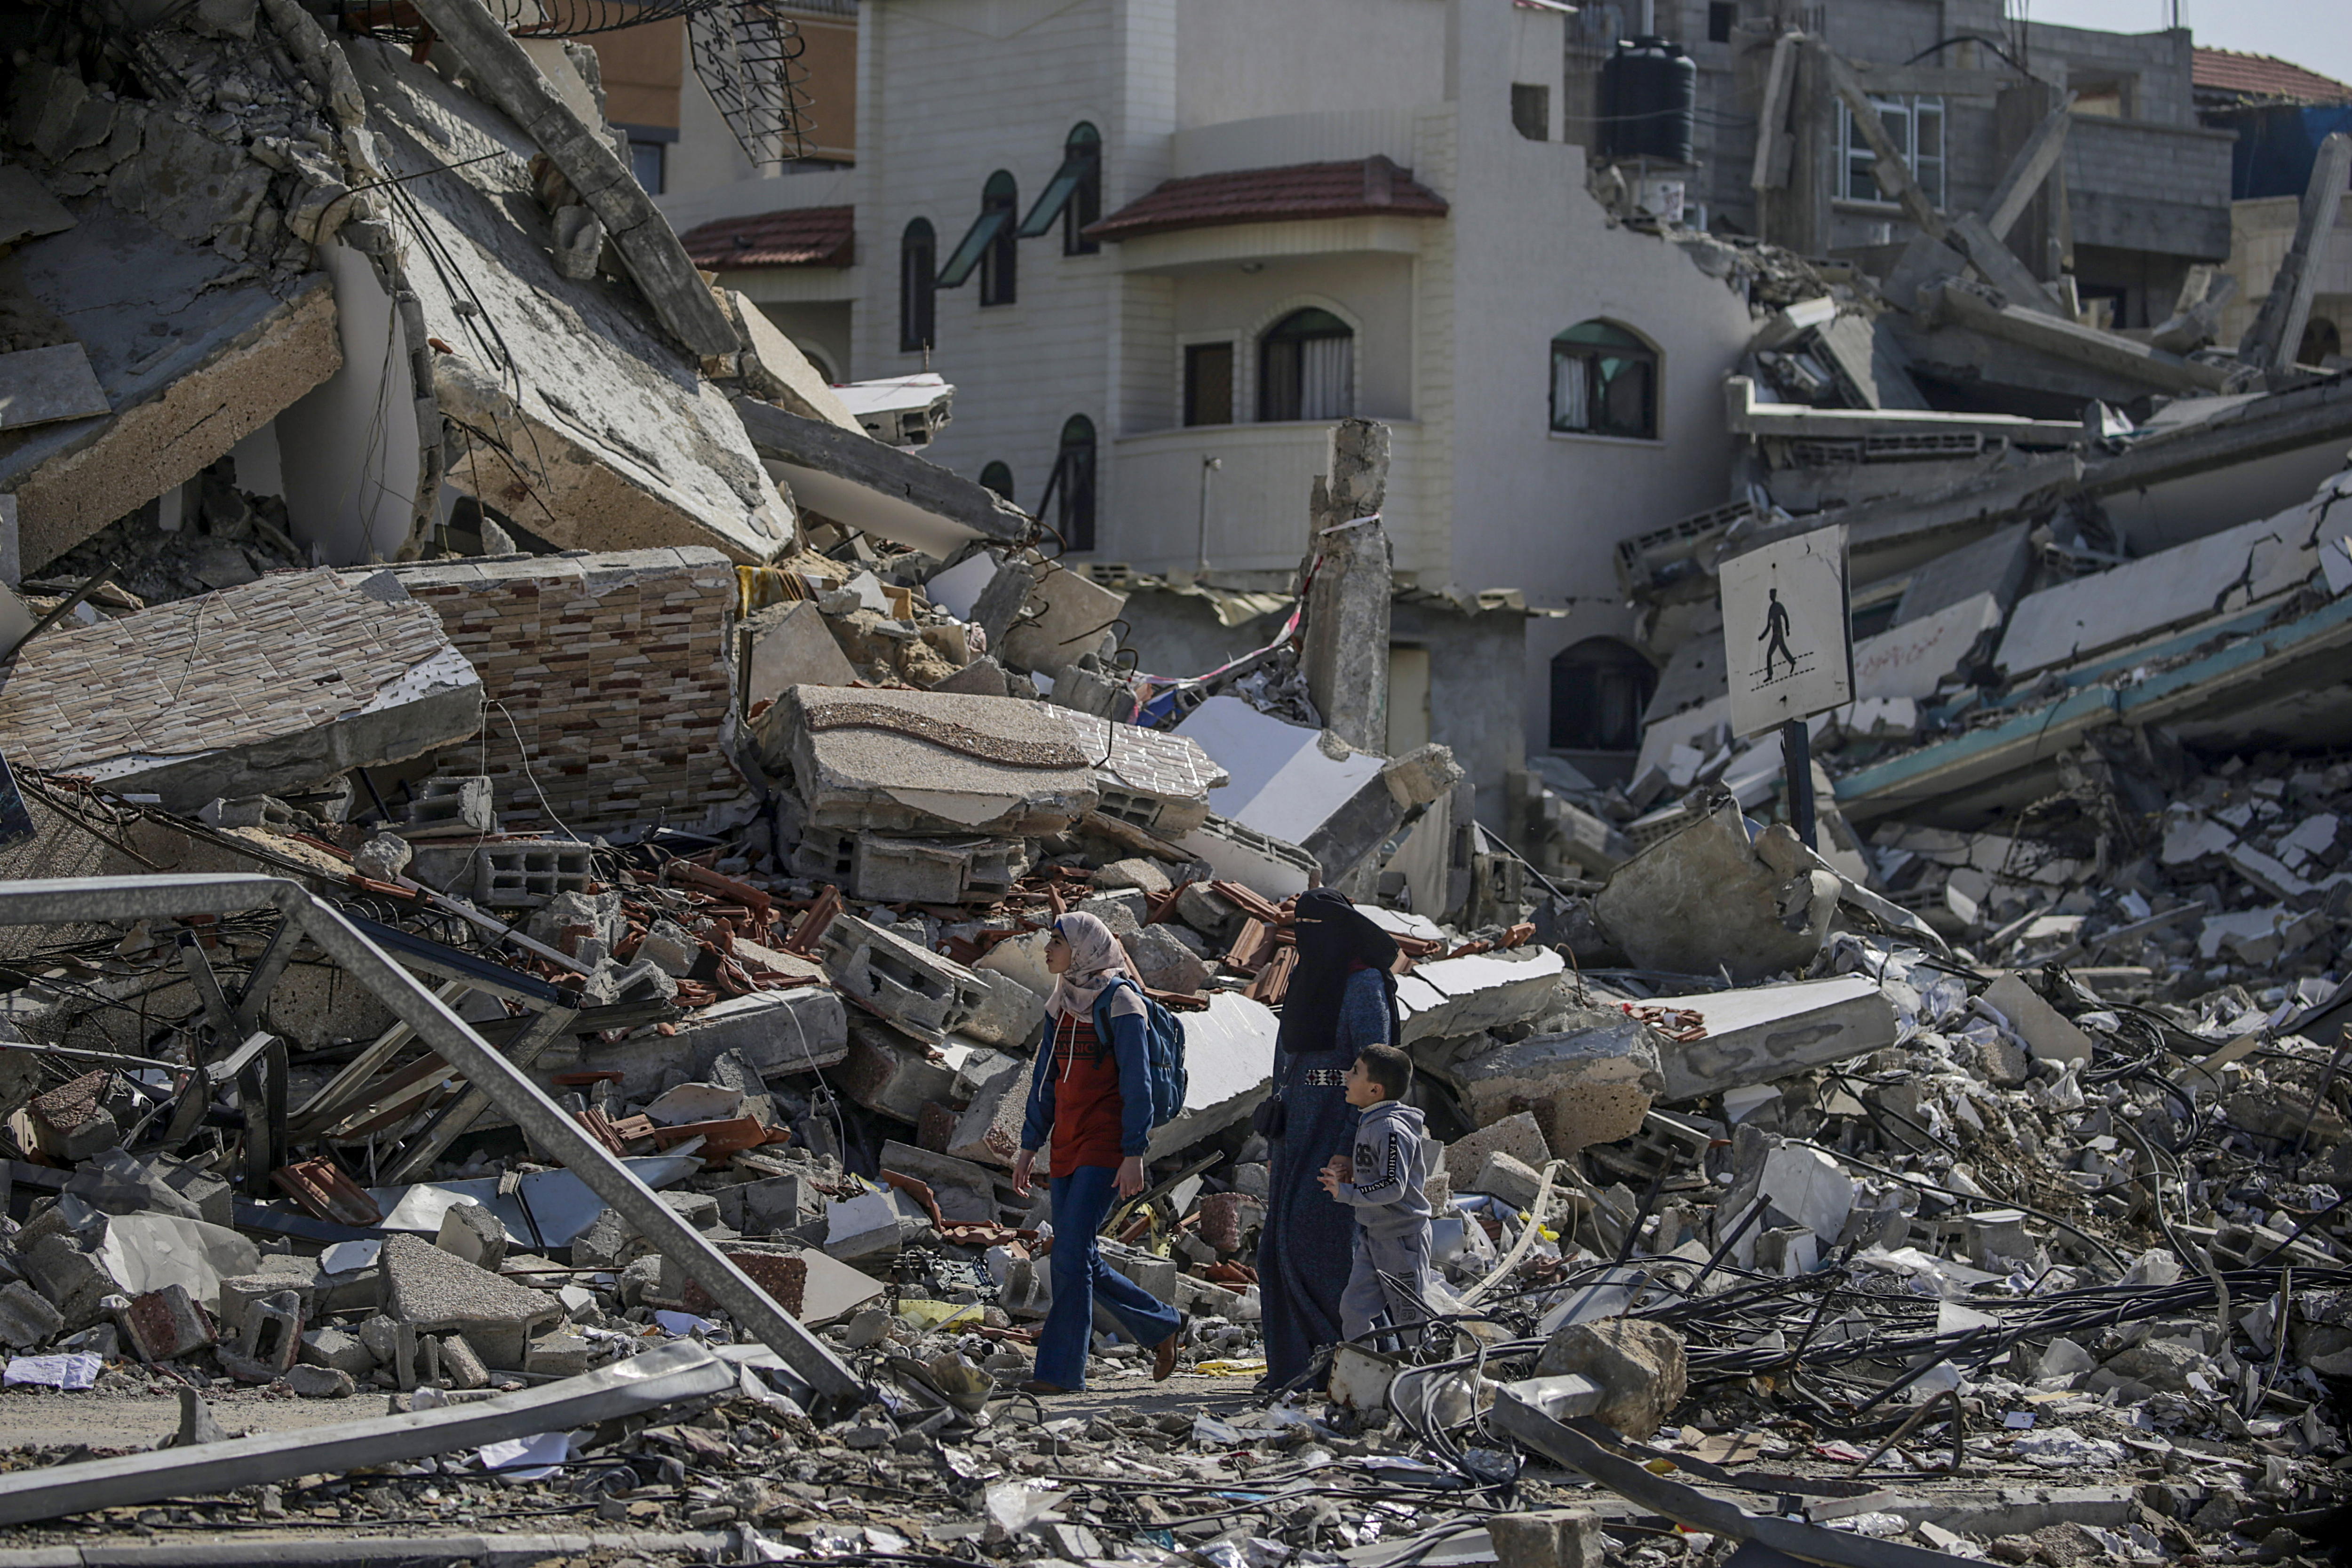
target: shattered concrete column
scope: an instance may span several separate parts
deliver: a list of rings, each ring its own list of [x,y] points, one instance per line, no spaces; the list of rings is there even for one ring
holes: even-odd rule
[[[1373,421],[1352,418],[1340,421],[1332,431],[1328,474],[1316,497],[1311,549],[1322,560],[1309,591],[1302,661],[1311,698],[1328,729],[1354,747],[1385,755],[1392,563],[1388,540],[1378,516],[1384,502],[1390,441],[1389,428]]]
[[[2253,323],[2238,348],[2239,361],[2277,374],[2291,370],[2309,317],[2320,268],[2352,167],[2352,136],[2337,132],[2322,142],[2303,201],[2294,237]]]

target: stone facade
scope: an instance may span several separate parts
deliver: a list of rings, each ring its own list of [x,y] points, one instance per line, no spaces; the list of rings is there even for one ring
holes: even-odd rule
[[[489,775],[505,832],[614,834],[663,823],[685,827],[748,809],[751,793],[726,757],[724,740],[733,679],[728,655],[737,594],[734,568],[717,549],[696,547],[439,563],[394,569],[415,597],[439,614],[452,641],[481,674],[486,705],[482,737],[445,750],[436,760],[438,775]]]

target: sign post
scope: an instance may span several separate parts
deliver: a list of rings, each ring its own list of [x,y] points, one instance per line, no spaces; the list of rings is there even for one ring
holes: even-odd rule
[[[1854,681],[1844,526],[1832,524],[1759,549],[1723,563],[1720,582],[1732,728],[1742,738],[1780,729],[1791,826],[1809,847],[1818,847],[1807,720],[1853,701]]]

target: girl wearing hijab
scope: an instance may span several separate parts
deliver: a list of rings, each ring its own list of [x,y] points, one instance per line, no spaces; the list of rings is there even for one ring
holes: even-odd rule
[[[1013,1174],[1015,1194],[1028,1194],[1036,1152],[1051,1134],[1050,1193],[1055,1241],[1050,1258],[1052,1303],[1040,1332],[1034,1378],[1023,1389],[1039,1395],[1083,1389],[1095,1302],[1098,1298],[1136,1342],[1155,1349],[1154,1379],[1164,1380],[1173,1372],[1182,1323],[1180,1314],[1108,1266],[1098,1249],[1097,1232],[1115,1198],[1134,1197],[1146,1186],[1143,1160],[1151,1130],[1151,1098],[1143,997],[1118,940],[1103,921],[1089,913],[1068,913],[1055,920],[1046,951],[1046,966],[1057,978],[1034,1058],[1022,1139]]]
[[[1399,1032],[1392,968],[1399,952],[1392,939],[1335,890],[1318,888],[1298,897],[1293,916],[1297,959],[1282,1005],[1271,1098],[1257,1124],[1270,1140],[1270,1194],[1257,1258],[1269,1389],[1283,1389],[1306,1374],[1317,1348],[1343,1339],[1339,1303],[1353,1260],[1354,1215],[1319,1184],[1318,1173],[1334,1156],[1350,1152],[1359,1113],[1346,1103],[1345,1072],[1366,1044],[1395,1044]]]

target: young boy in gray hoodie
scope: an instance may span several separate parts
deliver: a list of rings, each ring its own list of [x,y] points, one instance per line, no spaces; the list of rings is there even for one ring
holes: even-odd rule
[[[1343,1333],[1353,1341],[1373,1331],[1384,1317],[1390,1329],[1405,1330],[1426,1320],[1431,1252],[1431,1213],[1424,1184],[1433,1160],[1421,1110],[1402,1103],[1414,1071],[1410,1056],[1396,1047],[1377,1043],[1364,1047],[1344,1078],[1346,1101],[1362,1111],[1350,1154],[1335,1156],[1321,1173],[1321,1183],[1338,1200],[1353,1207],[1358,1223],[1351,1273],[1340,1303]]]

